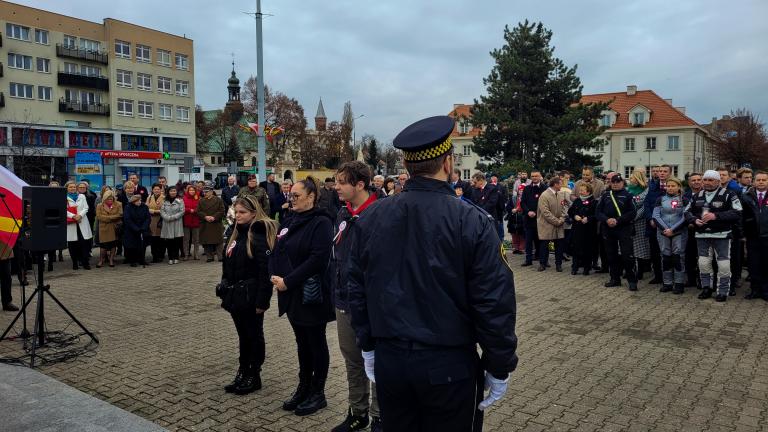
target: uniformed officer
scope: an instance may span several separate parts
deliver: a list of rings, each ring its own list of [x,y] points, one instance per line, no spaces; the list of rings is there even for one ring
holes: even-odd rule
[[[394,139],[394,146],[403,151],[405,166],[411,176],[400,194],[374,203],[353,227],[354,237],[349,263],[349,299],[353,325],[369,379],[376,381],[384,429],[396,431],[478,431],[482,429],[482,411],[506,394],[508,376],[517,366],[515,324],[516,308],[513,275],[497,233],[494,220],[480,208],[457,198],[448,181],[454,161],[450,137],[455,121],[446,115],[424,119],[409,126]],[[490,394],[483,400],[483,385]],[[483,354],[478,356],[478,343]]]
[[[596,210],[596,218],[601,224],[600,231],[608,257],[610,273],[610,280],[604,286],[609,287],[616,287],[621,286],[622,267],[627,279],[630,291],[637,291],[637,280],[634,268],[634,256],[632,234],[633,224],[636,213],[633,196],[625,188],[624,180],[620,174],[615,174],[611,177],[609,190],[604,191]],[[642,232],[635,235],[643,235]]]

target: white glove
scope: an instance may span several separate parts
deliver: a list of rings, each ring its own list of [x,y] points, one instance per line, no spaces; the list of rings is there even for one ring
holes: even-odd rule
[[[371,382],[375,383],[374,366],[375,355],[375,351],[371,351],[367,352],[363,351],[362,356],[364,360],[364,364],[365,372],[368,378]]]
[[[485,373],[485,389],[486,391],[490,390],[487,398],[482,401],[478,406],[479,410],[483,411],[491,405],[502,398],[506,394],[508,379],[501,380],[494,377],[487,371]]]

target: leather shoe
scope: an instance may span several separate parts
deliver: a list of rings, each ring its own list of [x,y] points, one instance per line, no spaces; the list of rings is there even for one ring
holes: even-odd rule
[[[684,292],[684,284],[680,283],[675,283],[673,287],[673,294],[678,295],[683,294]]]
[[[673,287],[672,285],[664,284],[663,284],[661,288],[660,287],[659,292],[664,293],[672,291]]]
[[[262,384],[258,370],[254,369],[250,369],[245,372],[243,377],[239,384],[233,389],[233,393],[237,395],[245,395],[253,392],[262,388]]]
[[[653,285],[658,284],[662,284],[663,282],[663,280],[655,277],[649,281],[649,284]]]
[[[556,271],[558,272],[562,272],[563,270],[562,265],[556,265]]]
[[[532,262],[525,262],[520,266],[523,267],[532,266]]]
[[[629,291],[637,291],[638,289],[638,287],[637,282],[629,282],[628,285],[629,285],[628,287]]]
[[[701,300],[707,299],[711,297],[713,292],[713,290],[708,288],[706,288],[702,290],[702,291],[698,296],[697,298]]]
[[[307,381],[300,381],[297,388],[292,395],[291,398],[283,402],[282,409],[286,411],[294,411],[300,403],[304,402],[308,398],[310,390],[310,383]]]
[[[571,270],[571,275],[577,275],[578,273],[578,269],[575,268]]]
[[[621,285],[621,281],[615,280],[611,280],[604,284],[604,286],[608,288],[613,287],[620,287]]]
[[[760,295],[753,291],[751,291],[747,294],[746,294],[744,298],[748,300],[757,299],[761,297]]]
[[[224,389],[226,393],[233,393],[235,389],[239,386],[243,378],[245,373],[245,368],[241,366],[238,370],[234,379],[231,383],[225,386]]]
[[[724,302],[727,300],[727,296],[723,294],[719,294],[715,296],[715,301],[718,302]]]
[[[733,285],[731,285],[729,289],[729,291],[728,295],[731,296],[735,296],[736,294],[736,289],[737,287]]]
[[[2,306],[2,310],[5,311],[9,311],[13,312],[14,311],[18,311],[19,309],[17,306],[12,303],[7,303]]]
[[[541,272],[546,270],[546,266],[545,265],[541,265],[538,267],[538,271]]]

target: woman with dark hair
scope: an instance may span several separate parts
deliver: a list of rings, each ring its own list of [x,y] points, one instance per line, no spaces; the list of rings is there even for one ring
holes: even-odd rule
[[[130,263],[130,267],[136,267],[140,264],[146,267],[145,253],[146,243],[146,239],[149,233],[150,220],[151,220],[148,208],[141,200],[141,196],[137,193],[129,198],[129,203],[124,210],[124,224],[123,243],[125,250],[126,263]]]
[[[264,312],[269,308],[272,291],[272,287],[269,279],[268,258],[275,245],[278,225],[266,215],[255,197],[249,195],[235,200],[233,207],[235,212],[235,227],[227,243],[222,266],[223,270],[220,288],[222,295],[222,305],[231,315],[237,331],[239,342],[239,368],[233,382],[224,387],[226,392],[242,395],[258,390],[262,387],[260,372],[265,359],[265,342],[263,328]],[[223,292],[234,289],[239,286],[245,288],[248,293],[249,304],[233,304]]]
[[[395,181],[394,179],[390,177],[385,180],[383,186],[383,191],[386,196],[390,196],[395,194]]]
[[[184,234],[183,241],[182,259],[186,261],[191,255],[194,260],[198,260],[199,239],[200,223],[200,219],[197,214],[197,207],[199,203],[200,197],[195,186],[190,184],[186,188],[183,198],[185,213],[183,219]]]
[[[315,179],[309,177],[294,184],[290,193],[293,215],[280,230],[270,266],[272,276],[271,281],[278,293],[279,316],[287,313],[297,343],[299,366],[299,384],[291,398],[283,403],[283,409],[301,416],[311,414],[327,406],[324,391],[329,365],[329,354],[326,336],[326,324],[336,319],[331,300],[330,287],[324,281],[332,246],[332,221],[325,211],[317,206],[321,188]]]
[[[161,214],[160,214],[164,198],[164,188],[158,183],[152,184],[151,193],[147,199],[147,205],[150,215],[150,231],[152,262],[157,263],[162,262],[165,253],[162,240],[160,236],[162,224]]]

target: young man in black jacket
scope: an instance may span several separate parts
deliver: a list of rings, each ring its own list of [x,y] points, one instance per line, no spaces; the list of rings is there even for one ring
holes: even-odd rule
[[[604,192],[597,206],[596,213],[596,218],[601,224],[600,231],[608,258],[610,273],[610,280],[604,286],[609,287],[616,287],[621,286],[621,280],[622,268],[625,273],[630,291],[637,291],[637,279],[635,273],[632,233],[636,212],[633,195],[626,190],[624,180],[620,174],[615,174],[611,177],[609,189]]]
[[[377,432],[381,430],[381,424],[375,384],[367,378],[364,367],[364,362],[361,352],[357,347],[355,333],[352,327],[349,305],[348,279],[347,267],[351,244],[350,238],[352,234],[351,226],[364,215],[365,210],[378,198],[368,187],[371,176],[370,168],[364,163],[359,161],[351,161],[341,165],[336,174],[335,190],[344,204],[337,214],[334,230],[334,240],[331,267],[331,283],[334,294],[339,347],[346,366],[349,394],[349,409],[346,419],[331,432],[342,432],[362,430],[371,422],[371,431]]]
[[[768,172],[762,171],[757,171],[754,176],[754,187],[743,195],[744,221],[744,228],[746,239],[751,280],[750,285],[750,293],[744,298],[751,299],[761,298],[768,301],[768,253]]]
[[[542,181],[542,174],[538,171],[532,171],[530,176],[531,178],[531,183],[525,187],[521,196],[521,209],[524,217],[526,252],[525,261],[522,266],[531,266],[533,261],[534,253],[534,245],[536,245],[537,255],[538,256],[538,248],[539,240],[537,230],[537,217],[538,201],[541,195],[548,187]]]

